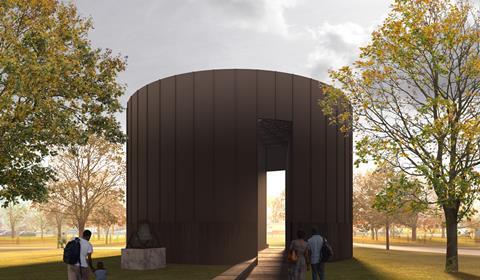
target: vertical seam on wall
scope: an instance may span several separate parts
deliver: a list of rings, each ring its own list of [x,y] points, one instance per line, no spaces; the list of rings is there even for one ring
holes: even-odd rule
[[[147,221],[150,221],[149,211],[148,211],[150,206],[149,201],[149,197],[150,179],[149,172],[150,158],[148,150],[149,150],[149,137],[150,131],[149,126],[150,128],[149,121],[150,117],[149,116],[149,109],[148,111],[149,103],[149,85],[147,85],[146,88],[146,141],[146,148],[145,146],[146,152],[146,183],[145,190],[146,200],[146,204],[144,208],[146,212],[145,214]]]
[[[348,190],[347,192],[347,187],[349,183],[347,180],[349,172],[347,169],[347,163],[346,165],[347,159],[347,157],[348,153],[346,149],[347,147],[347,139],[343,133],[342,136],[344,139],[344,143],[343,148],[344,152],[343,159],[344,167],[343,165],[344,173],[344,187],[343,185],[344,191],[344,209],[347,210],[347,211],[344,211],[344,223],[348,223],[348,219],[347,217],[348,211],[346,205],[347,206],[348,204],[347,199],[349,192]]]
[[[130,213],[131,212],[130,208],[131,202],[128,200],[132,198],[129,194],[130,188],[131,190],[131,185],[130,181],[131,177],[130,170],[131,166],[130,162],[131,158],[130,153],[131,146],[130,141],[131,141],[130,132],[131,132],[130,121],[131,115],[130,110],[131,102],[129,107],[128,101],[127,100],[126,120],[126,124],[127,140],[126,151],[127,157],[126,161],[127,165],[126,180],[127,180],[126,189],[126,215],[127,235],[126,233],[127,240],[126,242],[128,247],[128,237],[130,232],[128,230],[128,226],[131,222]]]
[[[174,154],[173,158],[174,164],[173,162],[174,172],[173,180],[174,194],[173,205],[174,219],[174,223],[178,222],[177,221],[177,213],[176,209],[177,199],[177,165],[176,167],[177,161],[177,142],[176,144],[177,138],[177,75],[175,75],[174,78],[174,91],[173,89],[174,97],[174,107],[173,105],[174,113],[173,115],[174,119],[173,121],[174,131],[173,135],[174,139],[173,143],[174,147]]]
[[[136,133],[137,144],[136,151],[137,155],[136,160],[136,193],[137,191],[136,200],[136,215],[135,219],[136,223],[136,230],[138,230],[138,226],[139,208],[139,173],[138,169],[139,163],[139,146],[141,145],[138,145],[139,139],[138,134],[139,136],[139,124],[138,126],[139,120],[139,112],[138,108],[139,102],[139,96],[140,92],[138,91],[136,95],[136,105],[135,103],[136,109],[136,128],[137,126]]]
[[[237,69],[234,69],[233,82],[233,92],[234,111],[233,115],[234,119],[234,151],[235,149],[234,158],[234,173],[233,175],[235,192],[235,200],[233,204],[234,206],[234,214],[233,212],[234,218],[235,216],[237,220],[240,218],[238,206],[238,182],[237,178],[238,168],[238,131],[237,133],[238,127],[238,120],[237,116],[238,112],[237,107],[238,107],[237,100],[237,73],[238,75]]]
[[[257,196],[256,206],[257,212],[256,217],[257,239],[256,237],[257,248],[257,252],[259,247],[259,243],[258,241],[260,233],[259,232],[259,203],[260,205],[259,197],[258,170],[258,149],[257,136],[258,114],[258,70],[255,70],[255,98],[256,102],[255,107],[255,142],[256,170],[255,172],[256,176],[256,198]]]
[[[209,210],[209,217],[216,221],[212,216],[216,215],[215,214],[213,210],[211,205],[217,205],[217,202],[215,200],[215,186],[216,182],[215,175],[215,150],[216,152],[215,143],[215,122],[216,124],[215,117],[215,72],[213,69],[212,74],[212,127],[212,181],[211,200],[213,203],[209,205],[210,209]]]
[[[161,114],[161,80],[159,80],[158,83],[158,106],[159,110],[158,117],[158,130],[157,134],[159,146],[158,151],[158,171],[157,186],[156,186],[159,190],[158,196],[159,202],[158,213],[159,221],[158,219],[159,224],[163,219],[162,218],[162,208],[161,210],[162,204],[162,192],[163,186],[161,182],[162,176],[162,159],[161,161],[162,155],[161,151],[162,147],[162,140],[161,127],[162,127],[161,123],[162,119]]]
[[[290,181],[293,182],[295,178],[294,179],[293,173],[294,175],[293,168],[294,166],[293,161],[295,157],[295,156],[293,152],[294,146],[294,137],[295,131],[294,133],[295,128],[294,115],[294,106],[293,102],[294,98],[293,99],[294,91],[294,78],[293,74],[290,74],[291,84],[291,93],[290,112],[292,124],[292,142],[291,151],[292,149],[291,156],[291,160],[290,158],[292,170],[290,178]],[[292,189],[290,192],[290,198],[291,196],[290,203],[290,212],[292,212],[292,202],[294,198],[294,193]],[[292,241],[293,237],[293,227],[291,223],[290,225],[290,238]],[[292,188],[294,184],[290,184],[290,188]],[[290,218],[294,215],[291,213]]]
[[[335,187],[336,193],[336,197],[335,201],[336,209],[336,224],[340,223],[339,222],[339,218],[338,199],[338,189],[339,182],[338,173],[338,169],[339,163],[338,165],[339,155],[338,141],[339,143],[338,134],[338,126],[336,123],[335,128],[335,132],[336,140],[335,138],[336,156],[336,164],[335,168],[336,182],[336,189]],[[336,108],[336,111],[338,115],[338,108]]]
[[[195,140],[196,142],[195,127],[196,129],[195,122],[195,76],[196,78],[194,71],[193,73],[193,77],[192,102],[193,112],[192,116],[193,128],[193,137],[192,146],[193,156],[192,154],[193,160],[193,211],[193,221],[196,222],[196,205],[197,207],[196,198],[196,190],[197,192],[196,185],[196,157]]]
[[[273,118],[276,119],[277,119],[277,72],[274,72],[274,110],[273,114],[274,112]]]
[[[329,125],[327,121],[327,117],[322,113],[324,124],[323,135],[325,143],[324,148],[323,146],[324,152],[324,156],[323,160],[324,164],[324,173],[325,175],[323,179],[324,179],[324,190],[323,188],[324,196],[324,222],[327,226],[329,221],[328,216],[327,210],[328,210],[327,204],[328,196],[328,187],[327,182],[328,184],[327,175],[328,177],[327,168],[327,160],[326,160],[328,157],[327,153],[328,139],[328,127]]]
[[[307,104],[308,104],[309,114],[309,132],[308,139],[309,143],[308,148],[309,146],[308,154],[309,172],[308,177],[309,183],[308,181],[309,188],[310,202],[309,200],[310,206],[310,223],[314,222],[313,221],[313,205],[312,200],[313,196],[311,195],[313,194],[312,187],[313,189],[312,182],[312,177],[311,179],[312,173],[312,139],[311,141],[312,135],[312,79],[310,79],[309,86],[309,96]]]

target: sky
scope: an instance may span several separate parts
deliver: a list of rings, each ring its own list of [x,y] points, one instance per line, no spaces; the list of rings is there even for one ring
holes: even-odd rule
[[[142,86],[158,79],[177,74],[206,69],[241,68],[273,70],[297,74],[328,82],[328,69],[335,68],[351,63],[357,56],[359,47],[366,44],[369,40],[371,31],[380,24],[388,12],[391,1],[383,0],[177,0],[143,0],[139,1],[123,0],[71,0],[76,4],[81,15],[92,17],[95,29],[89,35],[94,47],[108,48],[127,57],[128,69],[119,76],[119,80],[128,86],[121,103],[125,106],[129,96]],[[125,113],[117,115],[125,130]]]

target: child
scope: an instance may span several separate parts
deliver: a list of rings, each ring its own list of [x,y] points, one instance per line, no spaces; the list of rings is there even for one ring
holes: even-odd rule
[[[99,261],[98,263],[97,261],[97,269],[94,271],[96,280],[107,280],[107,272],[104,266],[103,262]]]

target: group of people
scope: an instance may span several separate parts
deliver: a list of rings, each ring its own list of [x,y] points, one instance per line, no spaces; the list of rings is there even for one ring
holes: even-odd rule
[[[311,266],[312,278],[314,280],[318,280],[316,279],[325,280],[325,263],[322,259],[322,248],[325,242],[327,242],[325,238],[320,235],[318,229],[314,227],[311,231],[312,235],[308,240],[305,240],[306,234],[302,229],[297,231],[297,239],[291,241],[289,248],[289,257],[293,254],[296,256],[294,261],[289,260],[289,270],[288,272],[289,280],[302,280],[306,279],[306,274]]]
[[[90,275],[93,271],[96,280],[107,280],[107,272],[104,266],[103,262],[97,262],[97,267],[94,269],[92,260],[93,246],[89,241],[92,235],[91,230],[85,230],[82,235],[83,236],[78,238],[80,246],[80,250],[79,261],[74,264],[67,264],[68,280],[86,280],[90,279]],[[70,241],[73,242],[74,238]]]

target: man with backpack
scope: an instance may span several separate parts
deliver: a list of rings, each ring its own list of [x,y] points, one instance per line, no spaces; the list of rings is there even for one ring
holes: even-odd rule
[[[308,243],[310,250],[311,263],[312,271],[312,279],[315,280],[319,279],[324,280],[325,278],[325,264],[328,260],[333,254],[332,250],[326,239],[323,238],[319,233],[317,228],[313,227],[312,230],[312,236],[308,239]]]
[[[83,233],[81,238],[77,237],[68,242],[64,250],[64,262],[68,264],[68,280],[88,280],[90,272],[94,270],[92,262],[91,255],[93,252],[93,246],[89,241],[92,234],[90,230],[85,230]]]

